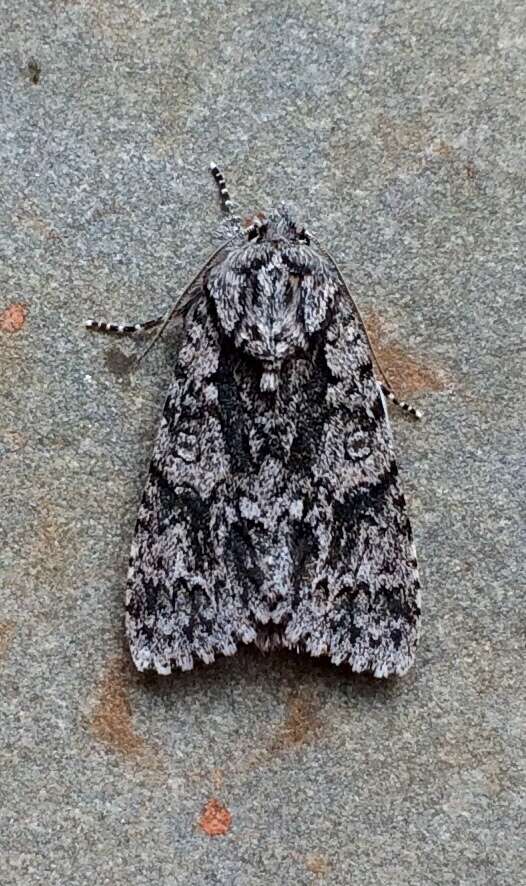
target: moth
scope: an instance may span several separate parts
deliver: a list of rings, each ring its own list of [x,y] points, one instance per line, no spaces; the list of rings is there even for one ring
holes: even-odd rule
[[[262,651],[283,646],[381,677],[405,673],[413,662],[419,634],[420,586],[411,529],[393,448],[386,398],[418,418],[416,409],[397,400],[389,386],[376,378],[370,341],[335,259],[283,207],[255,216],[244,225],[232,212],[232,202],[221,171],[211,164],[226,217],[223,241],[166,316],[132,326],[92,320],[85,325],[94,330],[127,334],[159,326],[154,342],[176,314],[182,315],[183,332],[139,510],[130,556],[126,602],[126,630],[133,661],[140,672],[151,668],[163,675],[234,653],[243,644],[256,644]]]

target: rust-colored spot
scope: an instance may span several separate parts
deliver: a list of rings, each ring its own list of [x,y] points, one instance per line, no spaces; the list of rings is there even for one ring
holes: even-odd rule
[[[288,749],[310,742],[320,730],[321,722],[318,715],[319,711],[319,705],[317,699],[303,692],[293,692],[287,702],[287,715],[272,744],[272,750]]]
[[[4,655],[7,649],[12,635],[14,631],[14,627],[13,623],[9,622],[0,623],[0,658]]]
[[[427,366],[415,358],[409,355],[396,343],[390,339],[385,323],[376,313],[372,312],[365,317],[365,324],[379,364],[389,380],[396,394],[405,396],[415,392],[427,390],[436,391],[442,390],[446,387],[444,373],[440,370]]]
[[[453,154],[453,150],[452,146],[444,142],[440,142],[437,146],[433,148],[433,153],[438,155],[448,160]]]
[[[4,332],[14,333],[19,331],[25,323],[27,317],[28,311],[27,305],[20,303],[14,303],[3,310],[0,314],[0,330]]]
[[[145,746],[144,739],[134,732],[130,706],[127,694],[124,665],[120,659],[115,659],[110,664],[97,689],[97,698],[95,708],[90,720],[90,729],[96,739],[106,744],[116,751],[126,755],[137,755],[144,752]]]
[[[202,810],[199,820],[199,826],[208,836],[224,836],[229,832],[232,820],[232,816],[228,809],[217,800],[213,798],[206,803]]]
[[[307,856],[305,863],[307,870],[312,873],[318,878],[323,878],[329,873],[330,865],[326,857],[318,854],[311,854]]]

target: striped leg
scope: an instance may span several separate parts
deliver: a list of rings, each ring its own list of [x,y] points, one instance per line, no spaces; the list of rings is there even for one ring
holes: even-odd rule
[[[138,332],[142,332],[156,327],[160,325],[164,319],[164,315],[161,317],[140,323],[132,324],[124,324],[108,323],[103,321],[91,320],[85,321],[85,327],[94,331],[122,335],[130,335]]]
[[[223,175],[215,163],[210,163],[210,169],[219,189],[222,207],[225,212],[230,215],[232,211],[232,201]]]
[[[422,413],[411,405],[403,401],[399,400],[393,392],[390,387],[383,383],[380,383],[381,390],[391,403],[399,407],[412,416],[417,419],[422,419]]]

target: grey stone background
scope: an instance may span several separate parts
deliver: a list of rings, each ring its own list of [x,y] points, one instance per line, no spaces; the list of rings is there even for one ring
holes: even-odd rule
[[[0,880],[4,885],[249,886],[323,883],[392,886],[518,884],[526,882],[524,794],[524,614],[519,502],[525,479],[521,425],[523,372],[526,16],[524,4],[513,0],[306,0],[302,2],[171,0],[0,0],[1,89],[0,240],[1,677]],[[383,683],[288,653],[264,657],[252,650],[191,673],[164,679],[135,675],[123,644],[123,583],[137,504],[167,383],[175,339],[169,334],[134,374],[127,358],[142,346],[84,333],[80,322],[87,317],[134,321],[158,315],[212,249],[219,212],[209,161],[222,163],[236,199],[248,212],[286,199],[340,259],[395,388],[426,411],[420,426],[392,414],[422,568],[425,623],[417,664],[407,678]],[[224,836],[209,836],[211,800],[221,804]],[[27,64],[33,58],[42,71],[36,85]]]

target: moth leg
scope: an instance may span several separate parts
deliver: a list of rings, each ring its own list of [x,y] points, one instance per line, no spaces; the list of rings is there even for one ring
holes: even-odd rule
[[[379,383],[383,394],[395,405],[402,409],[407,413],[418,419],[422,419],[422,413],[417,409],[404,401],[398,399],[390,387],[384,383]]]
[[[217,184],[220,194],[221,203],[223,211],[231,216],[233,203],[226,185],[225,178],[215,163],[210,163],[210,170]]]
[[[92,319],[85,321],[85,327],[93,331],[121,335],[129,335],[148,330],[160,325],[164,318],[164,314],[163,316],[150,320],[134,324],[125,324],[109,323],[104,321],[92,320]]]

